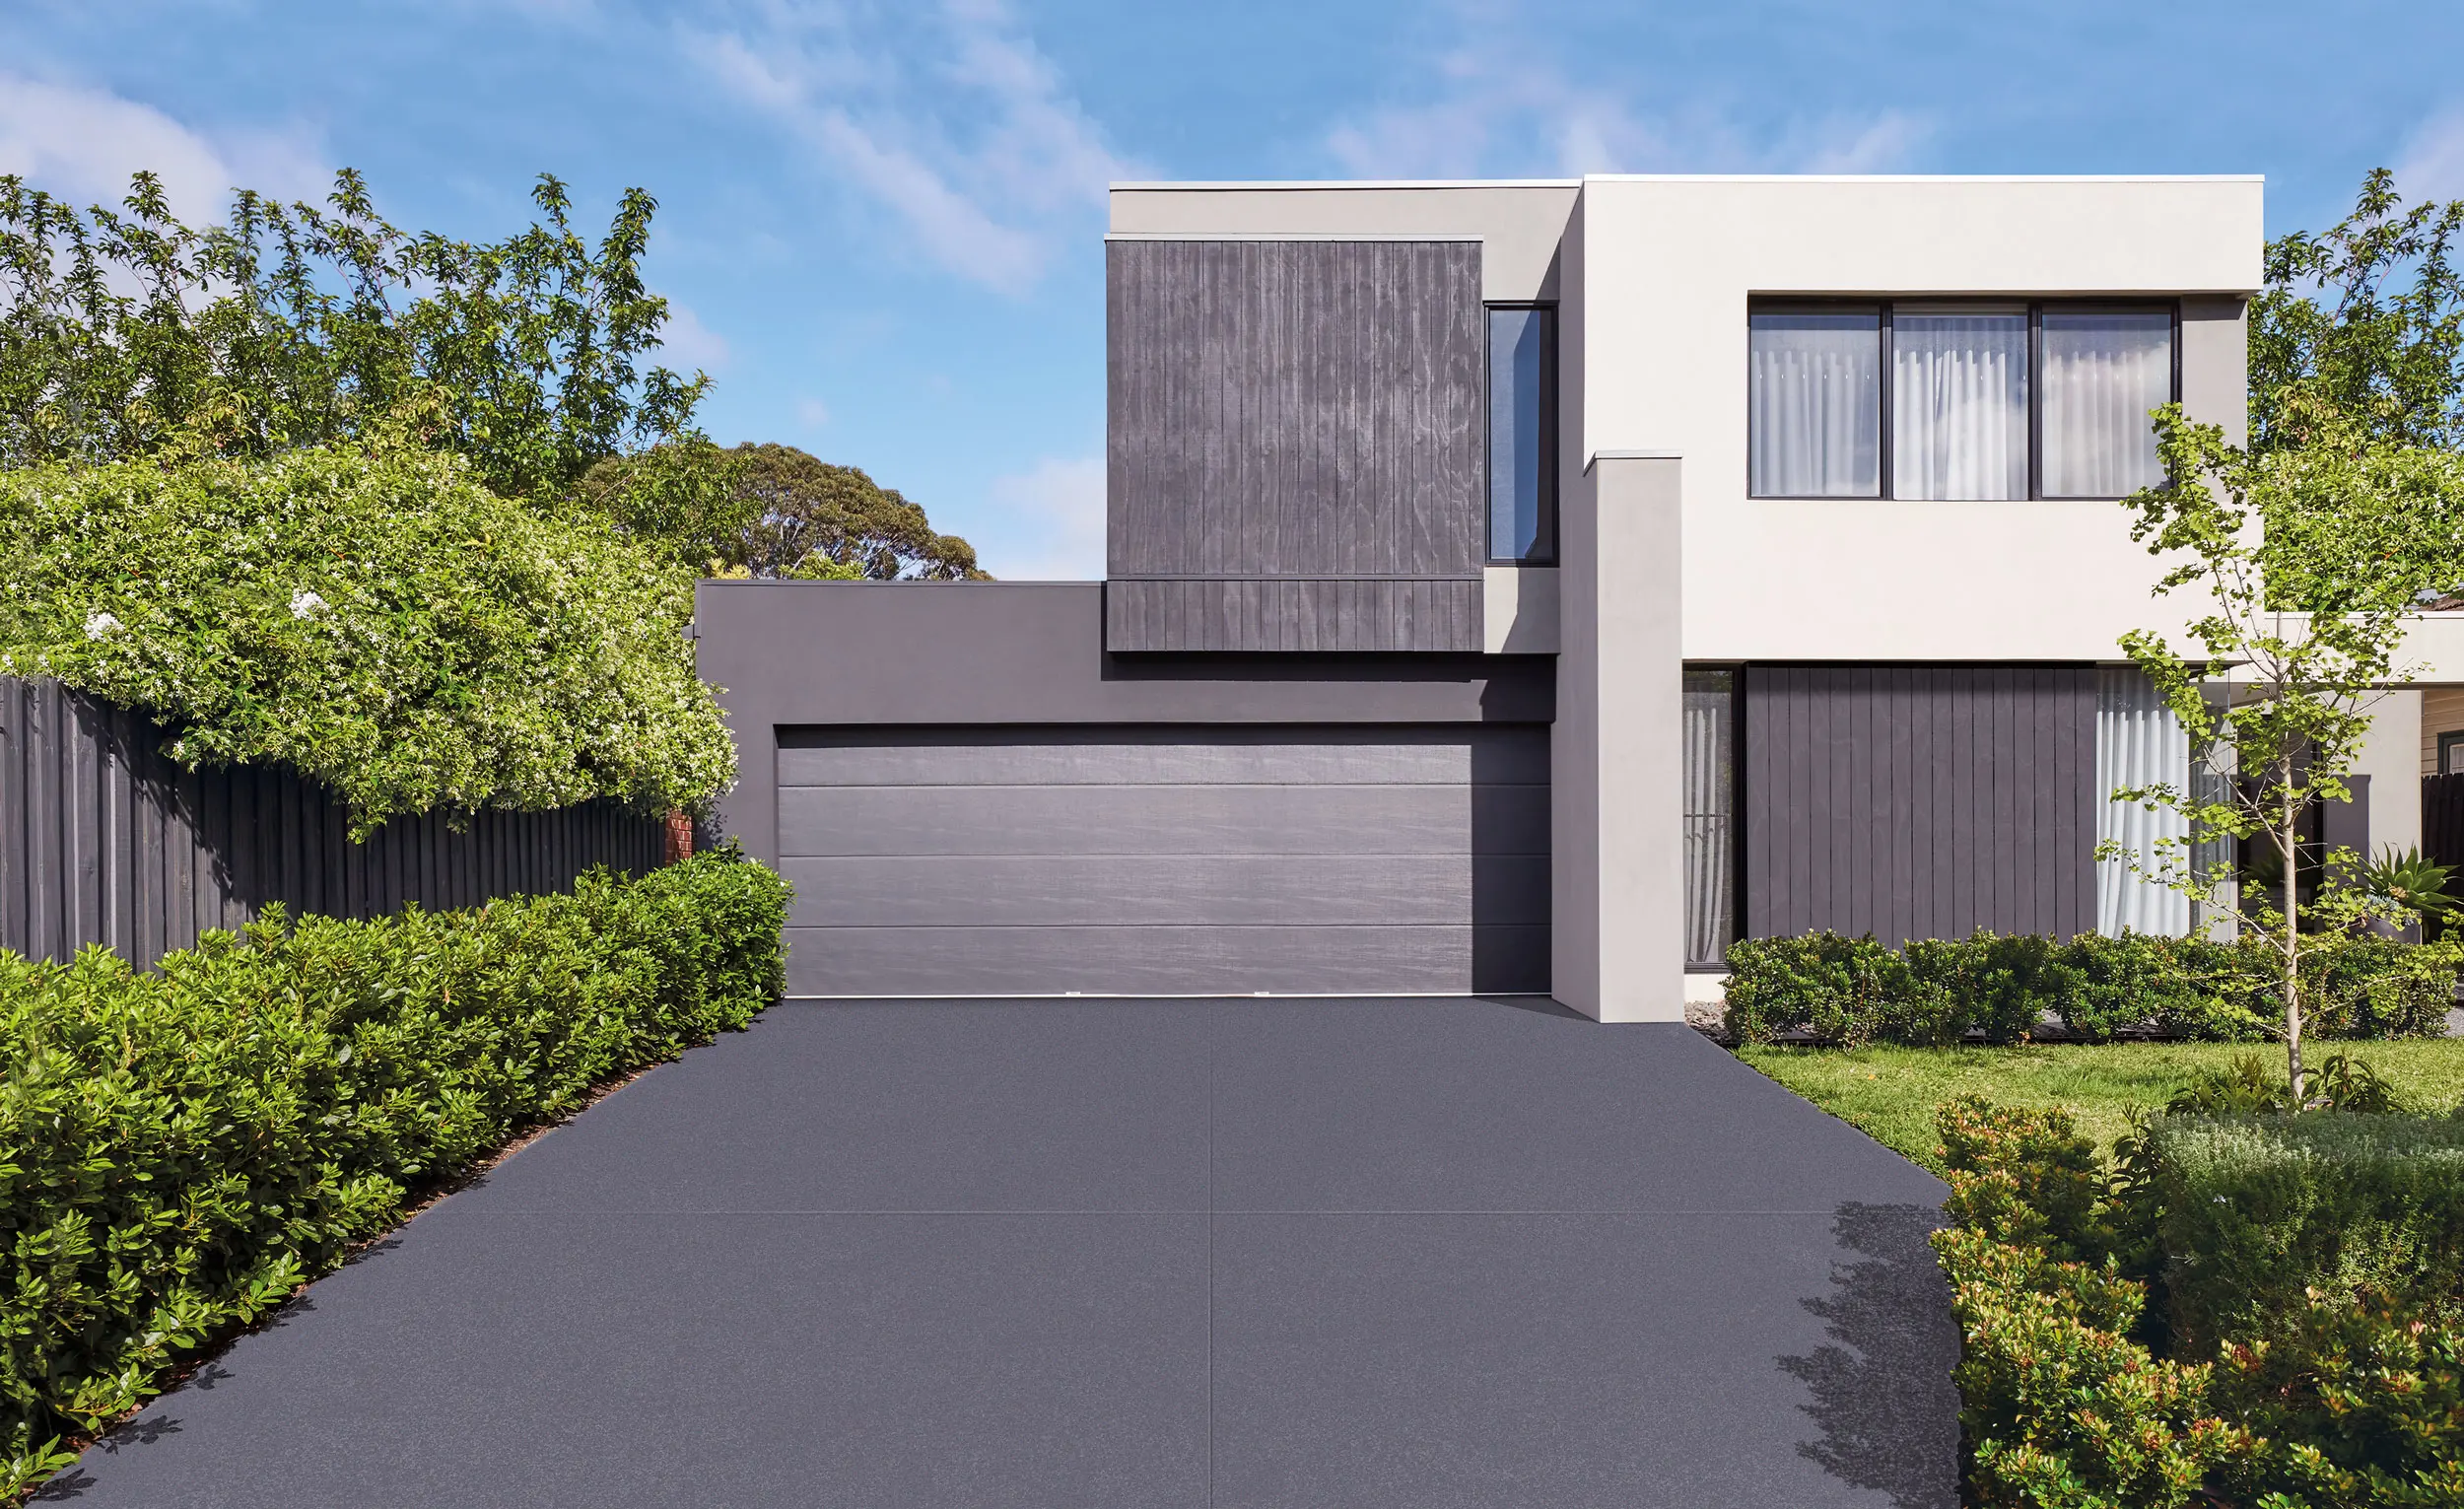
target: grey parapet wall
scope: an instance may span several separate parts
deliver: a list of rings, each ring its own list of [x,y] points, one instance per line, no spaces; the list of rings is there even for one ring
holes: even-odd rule
[[[393,820],[359,845],[349,841],[347,813],[326,789],[284,769],[251,767],[186,771],[162,753],[163,730],[144,716],[69,690],[56,680],[0,677],[0,946],[29,957],[64,960],[88,943],[102,943],[141,967],[195,942],[201,930],[244,926],[268,903],[280,902],[294,915],[376,918],[414,904],[431,910],[477,905],[493,897],[564,890],[594,864],[637,875],[661,862],[663,824],[604,801],[545,812],[473,813],[458,830],[441,813]]]

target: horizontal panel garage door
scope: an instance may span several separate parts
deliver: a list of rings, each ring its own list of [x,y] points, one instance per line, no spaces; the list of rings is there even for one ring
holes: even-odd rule
[[[778,761],[781,866],[797,889],[789,929],[789,991],[797,995],[1545,992],[1548,984],[1547,740],[1544,726],[1254,726],[782,730]]]

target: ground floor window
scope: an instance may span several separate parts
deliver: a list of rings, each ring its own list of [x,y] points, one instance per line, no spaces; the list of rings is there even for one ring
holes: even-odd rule
[[[2186,936],[2192,924],[2189,896],[2153,878],[2160,870],[2190,861],[2188,821],[2169,807],[2112,799],[2114,790],[2164,785],[2179,792],[2191,787],[2192,775],[2187,735],[2179,720],[2143,673],[2127,666],[2098,672],[2094,772],[2098,847],[2115,843],[2136,859],[2136,866],[2119,857],[2096,862],[2097,931],[2109,936],[2127,931],[2165,936]]]
[[[1686,669],[1682,682],[1686,964],[1690,966],[1718,966],[1736,933],[1736,850],[1735,782],[1736,671],[1727,669]]]

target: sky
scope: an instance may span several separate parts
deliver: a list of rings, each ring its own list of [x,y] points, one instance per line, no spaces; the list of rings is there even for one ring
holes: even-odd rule
[[[235,185],[293,198],[321,196],[338,167],[358,168],[394,224],[468,239],[499,238],[528,224],[534,175],[553,171],[601,225],[626,186],[646,187],[660,203],[646,274],[673,306],[665,360],[715,378],[702,422],[716,440],[790,443],[901,490],[1004,579],[1090,578],[1103,573],[1103,230],[1107,182],[1163,178],[1564,176],[1587,171],[2264,172],[2270,234],[2331,225],[2369,167],[2392,166],[2407,196],[2464,196],[2464,4],[2348,0],[2328,10],[2268,0],[1632,0],[1619,4],[914,0],[882,5],[822,0],[432,0],[396,5],[182,0],[0,0],[0,170],[84,202],[117,199],[131,170],[159,171],[190,219],[218,217]]]

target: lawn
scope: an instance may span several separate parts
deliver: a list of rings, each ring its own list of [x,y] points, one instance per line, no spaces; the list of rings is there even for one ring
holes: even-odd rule
[[[1969,1092],[2014,1105],[2067,1107],[2078,1117],[2080,1130],[2105,1147],[2126,1128],[2129,1108],[2160,1106],[2177,1088],[2242,1055],[2256,1053],[2279,1073],[2285,1064],[2282,1045],[2134,1044],[1932,1048],[1870,1047],[1856,1050],[1746,1046],[1736,1050],[1743,1062],[1924,1166],[1940,1171],[1932,1119],[1936,1105]],[[2305,1044],[2305,1061],[2313,1067],[2338,1051],[2369,1063],[2418,1109],[2447,1111],[2464,1101],[2464,1039]]]

